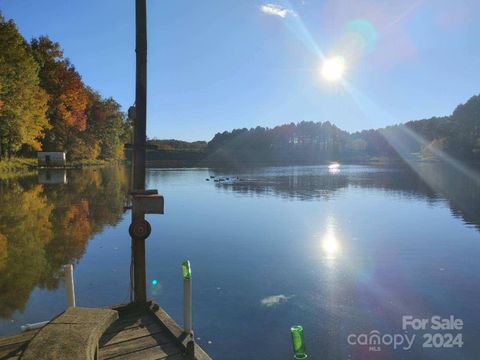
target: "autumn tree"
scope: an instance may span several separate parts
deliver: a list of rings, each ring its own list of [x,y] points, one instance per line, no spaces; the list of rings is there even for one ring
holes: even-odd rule
[[[43,137],[46,130],[51,128],[46,115],[48,97],[46,93],[39,85],[39,80],[38,76],[39,68],[33,57],[29,46],[19,32],[13,20],[6,21],[0,13],[0,159],[6,156],[10,156],[20,149],[23,144],[36,150],[42,149],[40,141]]]
[[[52,126],[52,130],[48,131],[45,140],[45,147],[49,150],[53,150],[71,152],[77,143],[76,138],[86,129],[87,125],[86,109],[88,102],[88,93],[86,88],[82,81],[81,77],[69,60],[64,58],[63,52],[58,43],[51,41],[48,37],[42,36],[31,41],[31,46],[33,54],[40,68],[39,74],[41,87],[49,94],[48,109],[48,117]]]
[[[93,156],[103,159],[122,159],[124,143],[129,140],[131,126],[127,120],[126,116],[121,110],[121,106],[112,98],[105,99],[97,92],[89,88],[89,97],[87,109],[87,129],[82,135],[79,140],[85,144],[85,150],[79,149],[74,154],[74,158],[84,158]]]

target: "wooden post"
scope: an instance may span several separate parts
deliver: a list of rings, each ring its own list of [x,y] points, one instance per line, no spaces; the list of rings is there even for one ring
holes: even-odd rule
[[[133,263],[134,265],[133,269],[134,274],[134,301],[138,303],[146,303],[147,298],[146,293],[146,272],[145,249],[145,239],[132,238],[132,243]],[[132,221],[135,221],[135,215],[132,216]],[[145,217],[143,215],[139,217],[142,219]]]
[[[74,307],[76,306],[75,297],[74,282],[73,275],[73,265],[69,264],[68,265],[64,265],[65,287],[66,290],[67,304],[68,307]]]
[[[192,282],[191,276],[192,272],[190,262],[187,260],[182,263],[182,271],[184,287],[183,301],[184,303],[184,332],[188,334],[192,334],[192,303],[191,280]]]
[[[192,306],[191,283],[191,279],[183,279],[184,285],[184,331],[189,335],[192,331]]]
[[[135,108],[136,110],[134,128],[133,159],[133,190],[145,190],[145,154],[146,132],[146,105],[147,83],[147,37],[146,14],[146,0],[136,0],[136,85]],[[138,303],[145,303],[147,298],[146,295],[146,275],[145,252],[145,239],[132,238],[132,245],[133,267],[134,277],[133,281],[134,291],[134,301]],[[140,220],[144,220],[144,214],[132,210],[132,221]]]
[[[147,37],[146,14],[146,0],[136,0],[136,80],[135,111],[134,138],[133,151],[133,189],[138,190],[145,189],[145,162],[146,122],[147,66]]]

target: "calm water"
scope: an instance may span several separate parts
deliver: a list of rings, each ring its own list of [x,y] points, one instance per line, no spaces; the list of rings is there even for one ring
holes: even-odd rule
[[[157,188],[165,197],[166,215],[149,216],[153,231],[147,242],[149,296],[158,302],[180,323],[182,318],[180,262],[187,258],[191,260],[194,273],[194,328],[199,342],[215,359],[292,359],[289,326],[300,324],[304,325],[307,350],[310,359],[480,359],[480,182],[474,173],[438,165],[424,164],[411,169],[356,166],[324,167],[274,167],[243,170],[185,169],[151,169],[148,173],[148,188]],[[17,332],[22,324],[46,320],[64,309],[65,302],[61,265],[70,262],[75,263],[77,302],[80,306],[101,306],[125,302],[129,295],[130,242],[127,231],[130,220],[129,212],[122,213],[129,181],[124,168],[102,169],[43,174],[38,176],[0,181],[0,335]],[[410,351],[382,344],[380,351],[348,343],[349,335],[367,333],[376,330],[382,334],[404,334],[401,318],[405,315],[423,318],[456,316],[464,321],[461,331],[408,331],[406,335],[417,335]],[[425,332],[462,334],[463,347],[435,349],[422,347]],[[206,181],[211,176],[226,179],[222,182]]]

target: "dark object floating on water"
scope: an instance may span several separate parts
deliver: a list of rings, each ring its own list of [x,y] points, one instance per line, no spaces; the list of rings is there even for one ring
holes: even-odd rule
[[[212,178],[214,182],[224,182],[233,183],[239,181],[245,181],[245,180],[240,178],[237,176],[222,177],[210,176],[210,178],[209,180],[208,178],[204,179],[209,182]]]
[[[211,178],[214,182],[226,182],[230,184],[232,184],[235,182],[246,181],[238,176],[220,177],[215,176],[211,175],[209,180],[209,178],[204,179],[209,182]]]

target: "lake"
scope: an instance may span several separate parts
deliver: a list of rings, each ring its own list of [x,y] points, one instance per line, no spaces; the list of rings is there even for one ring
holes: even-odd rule
[[[459,166],[424,163],[411,166],[331,166],[257,167],[237,169],[148,169],[147,188],[157,188],[165,197],[165,214],[148,216],[153,232],[147,240],[147,276],[149,297],[158,302],[177,322],[182,323],[182,294],[181,261],[190,259],[193,271],[193,326],[198,343],[216,360],[293,359],[289,327],[300,324],[304,327],[307,352],[310,359],[476,359],[480,358],[480,210],[480,182],[477,172]],[[77,302],[78,306],[105,306],[129,301],[130,239],[128,235],[130,211],[124,212],[128,190],[128,170],[122,167],[40,173],[34,176],[0,180],[0,336],[18,332],[21,325],[47,320],[64,309],[66,302],[62,278],[62,264],[74,263]],[[451,317],[462,322],[461,328],[432,330],[436,320]],[[413,329],[410,321],[404,332],[402,319],[427,319],[426,329]],[[380,343],[370,342],[373,334],[379,334]],[[413,339],[410,348],[406,337]]]

